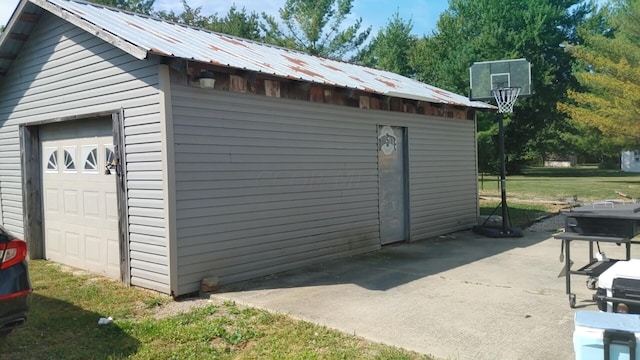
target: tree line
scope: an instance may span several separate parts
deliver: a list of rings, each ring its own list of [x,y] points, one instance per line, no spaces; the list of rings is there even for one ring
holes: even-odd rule
[[[513,114],[505,120],[505,134],[508,172],[516,173],[524,166],[538,163],[552,155],[576,155],[583,161],[606,163],[609,159],[616,159],[621,150],[640,148],[640,22],[640,3],[636,0],[612,0],[601,6],[594,0],[449,0],[449,7],[441,14],[432,33],[420,36],[414,35],[412,19],[402,19],[397,12],[390,15],[385,27],[374,32],[371,27],[363,27],[362,17],[349,21],[354,0],[286,0],[278,15],[252,12],[232,5],[226,14],[203,14],[201,7],[191,7],[186,0],[182,0],[182,11],[154,11],[154,0],[91,0],[96,3],[154,16],[175,22],[298,50],[320,56],[349,61],[398,73],[438,87],[462,94],[469,93],[469,67],[473,62],[504,59],[525,58],[532,63],[532,97],[518,100]],[[496,169],[496,143],[497,126],[493,113],[481,113],[478,117],[478,157],[480,171],[490,172]]]

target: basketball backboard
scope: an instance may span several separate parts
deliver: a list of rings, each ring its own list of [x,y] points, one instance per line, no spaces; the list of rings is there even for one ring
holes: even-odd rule
[[[520,87],[519,97],[531,96],[531,67],[529,62],[525,59],[513,59],[511,60],[505,60],[478,62],[474,63],[470,68],[470,100],[475,101],[480,101],[493,100],[495,96],[491,93],[493,89],[509,87]]]

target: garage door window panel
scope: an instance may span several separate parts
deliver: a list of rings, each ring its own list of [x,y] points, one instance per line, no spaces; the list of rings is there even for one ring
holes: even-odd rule
[[[99,169],[98,158],[98,145],[87,145],[82,147],[82,156],[84,163],[82,169],[83,173],[97,174]]]
[[[45,162],[45,166],[44,167],[48,173],[57,173],[58,171],[58,162],[57,158],[58,154],[58,150],[57,147],[48,147],[47,149],[46,147],[44,152],[45,154],[44,158]]]
[[[105,161],[106,167],[108,167],[110,171],[111,174],[115,174],[116,170],[114,147],[112,144],[105,144]]]
[[[76,169],[76,147],[74,146],[72,147],[64,147],[63,151],[64,161],[64,171],[66,172],[73,173],[77,172]]]

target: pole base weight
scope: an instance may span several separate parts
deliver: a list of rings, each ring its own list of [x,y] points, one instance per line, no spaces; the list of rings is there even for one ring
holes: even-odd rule
[[[523,237],[523,233],[521,229],[514,227],[508,228],[506,232],[503,232],[502,228],[498,228],[486,227],[481,225],[477,225],[472,228],[472,231],[475,233],[486,237],[497,238],[512,238]]]

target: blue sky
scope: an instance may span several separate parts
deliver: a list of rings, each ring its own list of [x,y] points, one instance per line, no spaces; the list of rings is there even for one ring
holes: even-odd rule
[[[362,18],[365,26],[371,26],[373,35],[380,29],[385,27],[389,18],[398,10],[401,17],[406,20],[410,19],[414,22],[413,33],[417,35],[431,34],[441,13],[447,9],[449,0],[354,0],[351,23],[358,18]],[[231,4],[235,3],[238,8],[245,7],[248,11],[265,12],[278,17],[278,9],[284,5],[286,0],[187,0],[189,5],[193,7],[202,6],[202,13],[206,15],[217,13],[221,15],[226,13]],[[6,24],[19,0],[0,0],[0,24]],[[155,0],[155,10],[172,10],[179,12],[183,9],[180,0]],[[598,3],[603,4],[607,0],[598,0]]]
[[[399,1],[385,0],[354,0],[354,7],[352,11],[353,20],[361,17],[365,26],[371,26],[374,34],[381,28],[385,27],[388,19],[398,10],[401,17],[406,20],[412,19],[414,26],[413,33],[417,35],[430,34],[433,29],[439,16],[448,6],[448,0],[403,0]],[[233,1],[217,0],[187,0],[189,5],[193,7],[202,6],[202,14],[225,14],[231,4],[235,3],[238,8],[245,7],[248,11],[265,12],[277,17],[278,11],[284,4],[286,0],[237,0]],[[0,24],[6,24],[19,0],[0,0]],[[180,0],[155,0],[155,6],[156,10],[172,10],[179,12],[182,8]]]

